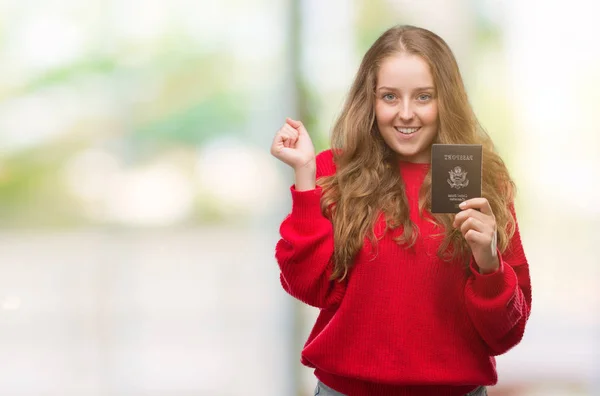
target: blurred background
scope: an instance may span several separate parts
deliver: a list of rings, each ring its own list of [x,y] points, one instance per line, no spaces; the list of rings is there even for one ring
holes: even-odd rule
[[[476,114],[497,145],[519,187],[517,211],[533,283],[533,312],[522,344],[498,359],[499,384],[489,389],[489,395],[600,395],[600,304],[598,247],[600,243],[600,53],[597,3],[593,1],[441,0],[223,0],[219,1],[163,0],[4,0],[0,4],[0,396],[165,396],[312,395],[315,381],[311,371],[298,363],[300,350],[317,312],[295,302],[281,290],[274,254],[279,224],[289,211],[292,173],[268,154],[272,137],[288,115],[305,121],[319,151],[327,148],[330,129],[365,51],[383,31],[395,24],[413,24],[433,30],[449,43],[458,59]]]

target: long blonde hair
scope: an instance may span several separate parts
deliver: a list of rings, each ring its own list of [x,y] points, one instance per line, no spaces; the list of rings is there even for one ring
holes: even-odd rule
[[[388,30],[379,37],[364,56],[342,111],[335,124],[331,136],[331,145],[337,170],[336,174],[318,180],[324,191],[321,203],[324,214],[332,220],[334,230],[333,279],[344,280],[352,266],[354,258],[363,245],[366,236],[375,243],[373,227],[379,213],[384,212],[387,229],[404,228],[396,242],[411,247],[417,239],[418,230],[409,217],[409,209],[404,186],[396,165],[393,152],[384,141],[377,128],[374,109],[377,74],[382,61],[393,54],[404,52],[422,57],[430,67],[438,97],[439,130],[433,143],[458,144],[483,144],[483,167],[482,194],[489,202],[496,219],[498,247],[501,252],[505,250],[514,231],[515,222],[508,207],[513,201],[514,184],[503,161],[495,151],[492,141],[480,125],[468,101],[467,94],[454,55],[444,40],[430,31],[412,26],[397,26]],[[444,229],[444,236],[437,255],[445,261],[466,260],[471,251],[459,230],[452,228],[453,214],[433,214],[434,221]],[[431,204],[431,170],[425,178],[419,197],[419,208],[421,215]]]

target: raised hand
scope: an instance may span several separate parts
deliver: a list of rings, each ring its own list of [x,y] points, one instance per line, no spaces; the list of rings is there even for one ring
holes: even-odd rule
[[[484,198],[474,198],[463,202],[459,206],[462,211],[456,214],[453,226],[459,229],[466,240],[472,251],[473,256],[482,274],[494,272],[499,268],[499,259],[497,255],[497,227],[495,218],[488,200]]]
[[[311,139],[304,125],[299,121],[292,120],[291,118],[287,118],[285,124],[277,131],[271,147],[271,154],[297,171],[303,168],[315,169],[315,150]]]

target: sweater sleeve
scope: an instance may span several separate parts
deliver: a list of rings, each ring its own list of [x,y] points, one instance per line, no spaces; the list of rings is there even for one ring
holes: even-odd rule
[[[314,190],[304,191],[297,191],[293,185],[291,189],[292,199],[292,211],[284,220],[279,228],[281,237],[276,246],[275,257],[280,268],[280,279],[284,290],[294,297],[307,304],[320,308],[328,308],[339,304],[345,292],[345,282],[330,279],[333,272],[333,265],[332,258],[334,250],[333,227],[331,221],[322,214],[320,203],[323,189],[318,185]],[[317,155],[317,178],[334,173],[332,157],[330,150]]]
[[[515,213],[511,204],[511,211],[515,219],[515,232],[506,251],[502,254],[498,252],[500,267],[496,272],[484,275],[480,273],[475,261],[471,259],[471,275],[467,282],[465,290],[465,302],[470,317],[480,335],[488,346],[492,355],[501,355],[509,350],[521,341],[530,312],[532,299],[529,267],[523,249]]]

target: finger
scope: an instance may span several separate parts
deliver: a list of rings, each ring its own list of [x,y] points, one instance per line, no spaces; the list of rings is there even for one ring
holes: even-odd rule
[[[464,235],[465,240],[471,244],[480,245],[488,245],[492,242],[490,238],[487,234],[479,232],[473,229],[469,229]]]
[[[291,126],[295,129],[298,128],[301,123],[300,121],[297,121],[293,119],[288,117],[287,119],[286,117],[286,124],[290,125]]]
[[[462,202],[459,206],[462,210],[469,209],[479,209],[482,213],[494,216],[490,205],[487,199],[482,197],[477,198],[473,198]]]
[[[272,154],[281,150],[281,148],[285,147],[285,140],[284,135],[280,132],[282,131],[278,131],[275,136],[273,140],[271,151]]]
[[[279,152],[281,148],[285,147],[285,143],[286,139],[279,131],[274,138],[271,148],[271,152],[272,154],[275,152]]]
[[[289,148],[293,147],[293,139],[291,136],[287,135],[283,135],[282,139],[284,147]]]
[[[294,138],[297,136],[298,132],[286,124],[277,131],[276,135],[279,136],[289,138]]]
[[[475,217],[470,217],[461,224],[460,228],[461,232],[464,236],[469,230],[473,230],[481,233],[485,233],[491,231],[490,227],[478,219],[474,218]]]
[[[287,124],[291,125],[294,129],[298,128],[302,122],[294,120],[293,118],[287,117],[285,120],[286,124]]]
[[[289,124],[285,124],[283,128],[285,130],[289,132],[292,136],[296,138],[299,136],[299,132],[291,126]]]
[[[298,131],[300,135],[301,134],[308,133],[306,129],[301,121],[294,120],[290,118],[286,118],[286,123],[288,124]]]
[[[494,221],[493,218],[475,209],[466,209],[456,214],[452,225],[456,228],[461,226],[464,221],[471,217],[476,218],[480,220],[485,223],[490,223]]]
[[[286,147],[294,147],[296,143],[297,139],[296,134],[295,132],[285,130],[281,132],[282,139],[285,146]]]
[[[275,155],[275,153],[279,154],[285,152],[294,146],[296,138],[293,135],[293,133],[283,130],[279,130],[276,134],[272,146],[271,153]]]
[[[472,246],[490,246],[494,251],[496,248],[494,242],[494,237],[488,234],[474,230],[468,230],[464,236],[466,241]]]
[[[278,133],[275,137],[271,147],[271,154],[277,157],[285,148],[284,143],[283,137]]]

